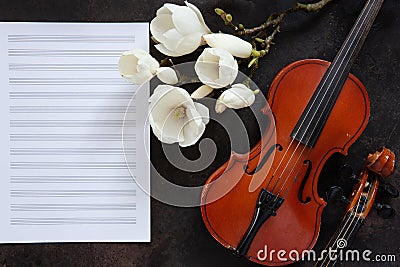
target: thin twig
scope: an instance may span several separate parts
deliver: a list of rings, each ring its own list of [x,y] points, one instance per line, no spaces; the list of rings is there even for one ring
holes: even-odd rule
[[[216,13],[224,20],[225,24],[235,31],[237,35],[248,35],[256,33],[267,29],[271,26],[275,26],[281,24],[284,18],[288,15],[295,12],[302,10],[308,12],[317,12],[321,10],[324,6],[333,1],[334,0],[319,0],[321,1],[311,4],[306,4],[298,3],[293,7],[288,9],[277,15],[269,17],[264,23],[256,27],[247,29],[241,24],[239,26],[235,25],[232,21],[232,16],[219,8],[215,9]]]

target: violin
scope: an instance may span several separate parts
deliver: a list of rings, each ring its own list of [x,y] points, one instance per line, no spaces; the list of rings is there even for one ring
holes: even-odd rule
[[[331,267],[335,265],[340,258],[340,252],[346,248],[354,238],[357,232],[362,225],[372,208],[376,208],[378,212],[383,218],[387,218],[394,214],[394,209],[387,205],[375,204],[375,198],[379,188],[379,181],[393,174],[395,162],[395,156],[393,152],[386,148],[382,148],[368,155],[364,167],[359,176],[359,181],[352,191],[350,198],[345,201],[349,203],[346,211],[345,216],[337,230],[330,240],[323,253],[325,256],[313,266],[318,267]]]
[[[350,68],[361,48],[384,0],[368,0],[351,31],[332,63],[316,59],[307,59],[292,63],[279,72],[272,83],[267,97],[268,103],[262,111],[269,122],[275,120],[275,126],[266,128],[258,144],[250,150],[248,154],[239,154],[232,152],[230,159],[209,177],[203,189],[201,197],[201,208],[202,218],[208,231],[218,242],[238,256],[242,256],[256,263],[273,266],[287,265],[301,259],[288,258],[289,251],[295,251],[299,254],[312,248],[316,242],[320,231],[321,215],[326,203],[317,193],[317,185],[320,173],[325,163],[332,154],[339,153],[346,155],[349,148],[358,138],[366,127],[370,112],[370,104],[367,92],[360,80],[350,73]],[[261,255],[265,248],[276,253],[267,256]],[[288,254],[279,254],[280,249]]]

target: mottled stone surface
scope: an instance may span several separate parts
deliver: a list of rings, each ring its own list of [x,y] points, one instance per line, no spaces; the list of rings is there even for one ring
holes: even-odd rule
[[[246,260],[236,258],[223,248],[209,235],[202,221],[199,208],[176,208],[152,200],[152,242],[147,244],[98,243],[11,245],[0,245],[0,265],[11,266],[257,266]],[[400,27],[400,2],[396,0],[386,0],[384,5],[352,71],[365,85],[371,98],[371,117],[368,127],[361,137],[350,149],[348,157],[336,156],[330,161],[322,178],[325,182],[319,187],[322,196],[325,187],[337,183],[344,184],[348,193],[353,184],[336,179],[335,172],[340,164],[347,163],[359,170],[367,153],[381,146],[387,146],[400,156],[400,77],[399,73],[400,43],[399,35]],[[265,95],[273,78],[281,68],[293,61],[306,58],[316,58],[332,60],[355,20],[365,1],[358,0],[350,1],[337,0],[318,14],[299,13],[292,16],[282,25],[282,31],[268,56],[261,64],[261,69],[257,74],[255,80]],[[150,21],[164,1],[125,0],[0,0],[0,21],[94,21],[98,22],[141,21]],[[380,219],[373,210],[359,232],[352,248],[362,249],[370,249],[375,253],[385,253],[396,254],[398,263],[346,263],[342,266],[400,266],[400,216],[387,220]],[[280,1],[266,0],[209,1],[198,0],[194,2],[201,10],[211,28],[216,31],[225,27],[213,13],[213,8],[218,6],[232,13],[235,20],[250,26],[260,24],[270,13],[282,10],[294,4],[293,0]],[[212,137],[221,144],[218,156],[213,164],[200,173],[185,173],[172,167],[160,153],[160,145],[153,136],[152,140],[152,162],[161,171],[177,183],[201,185],[212,172],[228,158],[230,152],[225,137],[219,137],[219,128],[209,127],[205,135]],[[343,213],[343,208],[337,204],[329,207],[324,214],[320,241],[316,247],[320,249],[329,238]],[[384,203],[390,203],[399,211],[399,201],[380,194],[378,200]],[[196,158],[199,154],[198,149],[194,147],[182,150],[190,158]],[[253,131],[251,141],[253,145],[257,140],[257,133]],[[299,263],[292,266],[312,266],[312,263]],[[400,181],[392,178],[392,182],[400,189]],[[196,59],[194,57],[185,57],[177,62]],[[155,56],[162,58],[158,52],[152,51]],[[399,178],[399,169],[393,176]],[[180,4],[184,1],[172,1]]]

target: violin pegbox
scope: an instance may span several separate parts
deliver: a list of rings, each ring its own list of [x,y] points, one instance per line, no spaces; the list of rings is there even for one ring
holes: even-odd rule
[[[349,198],[345,197],[341,188],[336,186],[331,188],[328,193],[328,199],[335,199],[340,198],[342,203],[344,203],[348,205],[347,209],[354,211],[356,215],[365,218],[368,214],[371,208],[375,209],[381,218],[386,219],[393,217],[396,213],[394,209],[389,204],[381,204],[374,201],[378,190],[382,191],[389,195],[390,197],[395,198],[399,196],[399,191],[391,184],[387,182],[387,178],[394,173],[395,163],[395,154],[390,150],[384,147],[383,147],[368,155],[366,161],[362,170],[359,175],[356,175],[351,167],[347,165],[342,166],[338,173],[342,174],[345,173],[346,178],[357,182]]]
[[[379,190],[381,190],[393,198],[397,198],[399,195],[398,189],[391,184],[387,182],[387,178],[394,173],[395,167],[395,154],[390,150],[384,147],[383,147],[373,153],[368,155],[367,159],[366,168],[371,172],[377,174],[380,180]]]
[[[361,173],[360,177],[363,175],[376,176],[371,179],[369,177],[368,181],[376,185],[379,190],[382,190],[390,196],[393,197],[398,197],[399,192],[394,186],[387,182],[387,178],[394,173],[395,165],[395,154],[390,150],[384,147],[382,147],[374,152],[373,154],[368,154],[366,163],[364,169]],[[381,218],[386,219],[393,217],[396,213],[394,209],[390,205],[386,204],[381,204],[373,201],[373,208],[376,209],[378,214]],[[367,181],[366,186],[370,186]],[[374,200],[375,196],[371,199]]]

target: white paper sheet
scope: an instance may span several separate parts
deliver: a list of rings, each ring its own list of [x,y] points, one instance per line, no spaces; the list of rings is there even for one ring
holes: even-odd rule
[[[150,199],[134,182],[125,164],[122,142],[122,125],[126,108],[137,87],[123,81],[119,75],[117,63],[121,52],[136,47],[148,50],[148,23],[0,23],[0,139],[1,147],[0,168],[2,176],[0,180],[0,243],[29,242],[70,242],[91,241],[114,242],[150,242]],[[143,99],[126,121],[127,125],[136,129],[129,138],[137,145],[125,152],[137,155],[136,169],[133,174],[149,179],[148,137],[144,120],[147,107],[148,91],[140,95]]]

